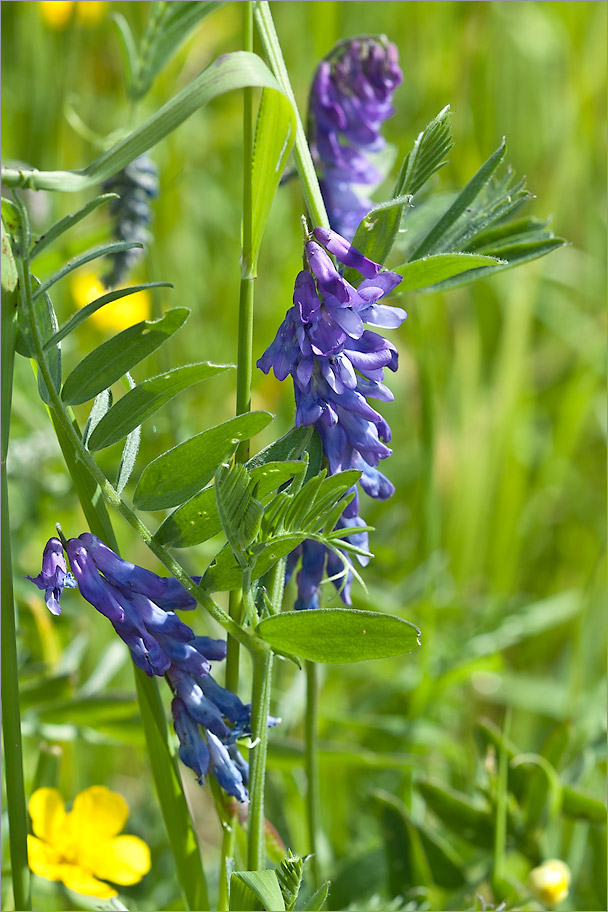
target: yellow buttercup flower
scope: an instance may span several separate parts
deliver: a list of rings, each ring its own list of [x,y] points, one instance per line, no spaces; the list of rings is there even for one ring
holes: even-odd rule
[[[79,0],[76,4],[76,15],[78,20],[85,25],[90,26],[95,26],[105,16],[107,9],[107,4],[106,0]]]
[[[544,904],[552,907],[565,899],[568,893],[571,876],[568,866],[559,859],[550,859],[531,871],[529,877],[529,887],[538,899]]]
[[[39,0],[38,5],[42,18],[47,25],[55,29],[63,29],[69,22],[74,4],[74,0]]]
[[[67,813],[60,792],[52,788],[40,788],[33,793],[28,804],[34,836],[28,835],[28,854],[29,866],[34,873],[52,881],[60,881],[72,891],[102,899],[108,899],[117,896],[117,890],[103,881],[108,880],[120,885],[131,885],[139,882],[150,869],[151,864],[149,848],[145,842],[136,836],[118,835],[125,825],[129,810],[124,798],[103,786],[93,786],[76,795],[71,812]]]
[[[149,318],[151,310],[151,299],[148,291],[144,290],[134,294],[120,298],[104,306],[93,313],[89,319],[100,329],[109,330],[122,330],[138,322]],[[94,273],[77,271],[72,277],[70,287],[76,304],[80,309],[108,292]]]

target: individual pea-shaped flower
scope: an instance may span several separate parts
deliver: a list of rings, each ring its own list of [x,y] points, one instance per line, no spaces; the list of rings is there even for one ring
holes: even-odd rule
[[[75,588],[77,584],[72,574],[67,572],[63,546],[60,540],[56,538],[50,538],[44,549],[41,572],[36,577],[26,576],[28,580],[34,583],[40,589],[45,591],[45,602],[52,614],[57,615],[61,614],[60,598],[65,588]]]

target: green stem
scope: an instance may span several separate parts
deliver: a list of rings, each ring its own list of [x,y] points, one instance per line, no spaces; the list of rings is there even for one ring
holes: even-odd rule
[[[229,885],[228,860],[234,858],[235,848],[236,826],[236,812],[227,820],[222,820],[222,838],[218,903],[218,912],[226,912],[229,908]]]
[[[506,746],[510,738],[511,709],[507,708],[505,712],[500,750],[499,751],[497,785],[493,858],[493,870],[492,879],[494,892],[499,901],[503,898],[504,888],[504,873],[506,842],[509,756]]]
[[[1,628],[1,663],[2,715],[7,809],[9,822],[9,837],[14,904],[15,910],[31,910],[30,879],[27,856],[27,824],[24,779],[23,775],[16,632],[12,577],[12,570],[6,465],[3,459],[1,469],[2,541],[1,550],[2,567],[1,592],[2,605]]]
[[[330,227],[306,135],[297,107],[295,98],[274,24],[269,4],[266,0],[256,0],[253,5],[257,27],[269,65],[282,90],[292,103],[296,118],[296,135],[294,147],[294,154],[297,168],[311,222],[315,226]]]
[[[2,224],[2,274],[1,331],[2,347],[1,382],[2,436],[1,443],[1,567],[1,667],[2,723],[4,746],[5,772],[13,896],[15,909],[26,910],[31,909],[30,884],[27,850],[27,822],[24,777],[23,773],[15,610],[13,592],[10,524],[6,458],[8,451],[17,324],[18,290],[18,276],[9,238]]]
[[[259,649],[251,653],[253,666],[252,705],[252,732],[256,747],[250,748],[249,809],[247,866],[250,870],[262,870],[266,867],[264,802],[266,765],[268,738],[268,720],[271,692],[273,654],[269,647],[260,645]]]
[[[320,886],[320,877],[318,857],[318,842],[320,811],[318,744],[318,670],[315,663],[306,661],[307,691],[307,702],[305,722],[305,765],[307,777],[307,794],[306,799],[308,834],[308,853],[312,855],[310,862],[310,869],[315,887]]]

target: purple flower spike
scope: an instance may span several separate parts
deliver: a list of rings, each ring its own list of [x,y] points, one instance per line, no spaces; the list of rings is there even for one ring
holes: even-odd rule
[[[60,598],[65,588],[75,588],[77,584],[72,575],[67,572],[63,546],[60,540],[56,538],[50,538],[44,549],[41,572],[35,577],[27,576],[26,578],[33,583],[40,589],[45,591],[45,603],[53,615],[61,614]]]
[[[188,592],[176,578],[171,577],[167,579],[167,587],[164,594],[156,596],[154,600],[159,607],[165,610],[192,610],[196,608],[197,602],[195,597]],[[200,584],[202,577],[190,577],[196,585]]]
[[[110,582],[143,594],[153,599],[166,593],[168,586],[168,579],[161,577],[154,573],[122,559],[116,554],[96,536],[90,533],[82,533],[80,538],[98,568]]]
[[[384,121],[393,114],[392,94],[402,80],[397,48],[383,36],[362,36],[340,42],[319,64],[310,92],[309,115],[309,138],[331,226],[344,237],[352,238],[361,220],[372,209],[372,201],[362,194],[362,184],[373,190],[382,181],[382,176],[368,155],[381,151],[385,144],[381,131]],[[330,251],[341,258],[337,249]]]

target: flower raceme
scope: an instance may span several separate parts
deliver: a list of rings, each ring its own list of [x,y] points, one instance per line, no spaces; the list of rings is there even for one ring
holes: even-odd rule
[[[115,631],[128,646],[135,664],[150,676],[165,676],[174,694],[172,709],[175,729],[180,741],[179,753],[182,761],[194,771],[201,785],[209,769],[227,792],[241,801],[246,801],[247,764],[240,754],[235,742],[240,737],[251,733],[251,709],[234,694],[219,685],[210,675],[211,661],[222,661],[226,655],[226,642],[196,635],[178,616],[175,611],[194,609],[197,601],[175,578],[165,578],[121,558],[92,533],[83,533],[80,537],[68,540],[65,545],[73,576],[67,572],[62,541],[50,539],[44,550],[42,571],[37,577],[29,579],[45,592],[46,602],[53,614],[59,614],[61,610],[59,602],[64,586],[78,587],[82,596],[110,621]],[[194,582],[199,583],[201,577],[193,577]]]
[[[128,816],[128,805],[122,796],[102,786],[93,786],[79,793],[74,800],[72,810],[67,813],[60,793],[55,788],[40,788],[33,793],[29,802],[29,811],[34,835],[27,836],[29,866],[34,873],[49,880],[62,882],[68,888],[82,894],[107,899],[117,896],[117,891],[105,881],[121,885],[137,884],[150,869],[150,852],[146,843],[136,836],[120,835]]]
[[[331,226],[344,236],[352,239],[359,224],[373,206],[372,201],[361,194],[363,186],[371,193],[383,178],[369,156],[384,149],[385,141],[380,131],[384,121],[393,115],[392,94],[403,79],[398,62],[398,49],[383,36],[362,36],[340,41],[318,66],[310,92],[309,115],[309,137]]]
[[[368,400],[392,401],[393,395],[383,382],[385,368],[395,371],[399,363],[396,347],[381,335],[365,327],[396,328],[407,316],[401,308],[379,303],[403,280],[400,275],[387,271],[354,248],[348,240],[331,230],[317,227],[306,245],[307,268],[296,276],[292,307],[288,310],[273,342],[256,364],[266,374],[272,369],[279,380],[292,376],[296,406],[296,426],[313,425],[320,435],[330,474],[351,469],[361,471],[360,487],[370,496],[384,500],[392,495],[394,487],[376,466],[390,455],[391,432],[387,422]],[[297,608],[318,607],[318,589],[326,567],[340,590],[344,603],[350,604],[350,573],[340,584],[340,559],[321,545],[306,540],[288,559],[288,575],[302,556]],[[345,509],[338,526],[354,528],[351,543],[367,548],[367,533],[355,531],[366,524],[358,517],[358,491]],[[356,288],[335,268],[330,252],[345,266],[356,269],[364,278]]]
[[[150,241],[150,232],[148,226],[152,220],[151,200],[158,196],[159,188],[157,167],[149,156],[141,155],[115,175],[104,182],[103,186],[104,192],[116,192],[120,197],[111,201],[109,209],[115,223],[114,236],[117,241],[140,243],[145,246]],[[104,286],[114,288],[121,285],[142,255],[142,248],[134,248],[114,253],[111,258],[112,267],[110,271],[103,279]]]

